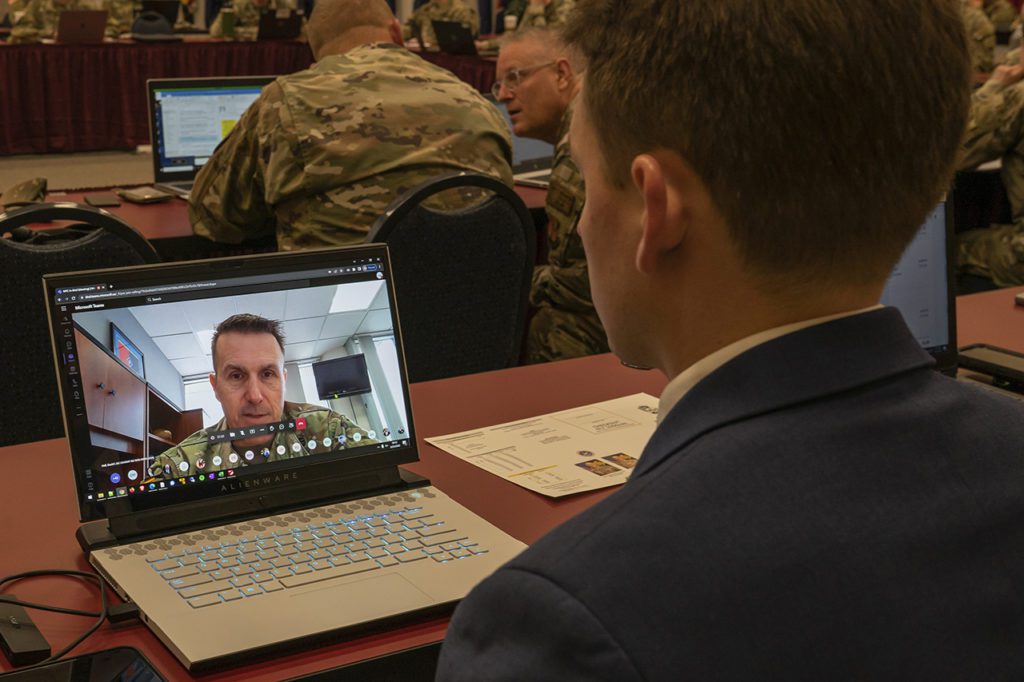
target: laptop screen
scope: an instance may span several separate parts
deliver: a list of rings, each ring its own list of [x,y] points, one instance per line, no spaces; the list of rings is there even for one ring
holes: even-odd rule
[[[952,265],[949,256],[954,238],[949,198],[947,196],[929,215],[891,274],[884,289],[881,302],[900,310],[906,323],[923,348],[936,357],[938,369],[948,372],[956,370],[955,299],[952,284]]]
[[[147,82],[151,122],[151,139],[153,147],[155,181],[187,181],[191,180],[261,92],[263,86],[274,80],[273,76],[257,77],[151,80]]]
[[[302,480],[416,460],[405,370],[386,249],[381,245],[46,276],[62,399],[83,520],[157,508]],[[274,336],[253,319],[277,322],[283,334],[283,350]],[[227,328],[219,340],[216,370],[210,346],[215,330],[228,319]]]

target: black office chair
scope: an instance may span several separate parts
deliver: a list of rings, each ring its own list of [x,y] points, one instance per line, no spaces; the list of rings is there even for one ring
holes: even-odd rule
[[[0,304],[7,330],[0,345],[0,412],[4,426],[0,431],[0,446],[60,437],[64,432],[55,376],[53,356],[41,279],[43,274],[159,262],[160,257],[145,238],[130,226],[106,211],[70,203],[43,203],[0,213],[0,272],[4,273],[3,285],[0,289]],[[50,221],[73,221],[81,224],[58,230],[31,230],[28,225]]]
[[[443,175],[412,189],[396,200],[373,226],[366,241],[387,243],[394,269],[395,288],[410,382],[423,381],[509,367],[517,364],[525,329],[529,291],[535,256],[535,227],[525,204],[513,190],[494,178],[462,172]],[[421,204],[429,197],[454,188],[485,189],[484,200],[471,208],[447,211],[437,211]]]

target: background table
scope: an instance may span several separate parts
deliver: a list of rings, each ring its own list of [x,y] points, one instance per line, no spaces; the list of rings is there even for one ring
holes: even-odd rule
[[[14,45],[0,43],[0,155],[128,149],[150,142],[145,81],[154,78],[262,75],[284,75],[304,69],[314,62],[308,45],[295,41],[236,42],[212,40],[204,36],[175,43],[141,43],[125,41],[92,45]],[[425,58],[448,69],[483,92],[488,92],[494,80],[495,61],[487,58],[426,53]]]

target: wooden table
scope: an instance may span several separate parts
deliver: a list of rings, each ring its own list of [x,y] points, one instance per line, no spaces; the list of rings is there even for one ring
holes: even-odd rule
[[[407,467],[432,480],[433,484],[518,539],[528,543],[613,492],[605,490],[555,500],[536,495],[425,444],[423,438],[514,420],[643,391],[657,396],[666,382],[660,373],[624,368],[612,354],[415,384],[410,391],[422,460]],[[4,471],[0,487],[0,575],[41,568],[87,569],[87,564],[74,538],[78,514],[65,440],[61,439],[0,448]],[[448,619],[435,617],[379,633],[266,660],[258,659],[247,665],[202,676],[209,680],[278,680],[409,649],[443,639]],[[138,647],[170,681],[193,679],[147,628],[138,623],[119,627],[104,626],[75,652],[80,653],[125,645]],[[67,579],[46,579],[21,582],[13,591],[21,598],[46,602],[58,601],[71,608],[96,608],[96,592]],[[33,616],[53,648],[64,646],[88,625],[88,619],[34,611]],[[0,670],[11,669],[1,655]]]

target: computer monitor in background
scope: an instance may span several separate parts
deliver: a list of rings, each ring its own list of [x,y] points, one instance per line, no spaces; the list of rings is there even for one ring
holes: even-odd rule
[[[924,349],[936,359],[937,369],[952,376],[956,371],[956,325],[952,259],[954,239],[951,198],[948,194],[929,215],[891,273],[880,302],[898,308],[911,331]]]
[[[151,140],[155,182],[159,188],[187,197],[198,172],[266,85],[274,80],[275,76],[247,76],[188,79],[147,80]]]
[[[365,354],[355,354],[344,357],[312,363],[312,367],[318,394],[319,400],[328,400],[368,393],[372,390]]]

